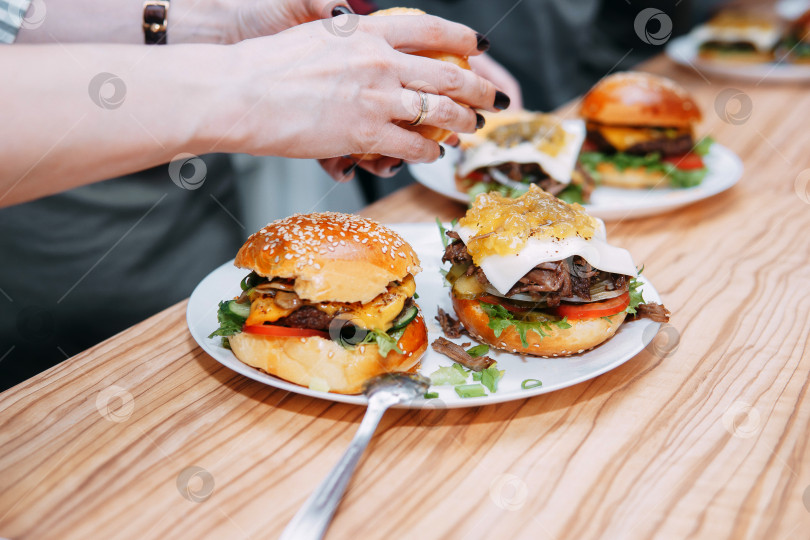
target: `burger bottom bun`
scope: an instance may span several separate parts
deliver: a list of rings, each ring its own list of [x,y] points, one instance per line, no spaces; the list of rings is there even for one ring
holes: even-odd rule
[[[752,64],[769,63],[774,60],[774,56],[772,52],[744,51],[737,52],[717,50],[702,50],[698,52],[698,57],[702,60],[719,63],[730,64]]]
[[[496,337],[493,330],[488,326],[489,319],[476,300],[469,300],[457,298],[451,295],[454,308],[460,321],[473,337],[495,348],[519,354],[547,357],[558,357],[578,354],[597,346],[613,336],[626,317],[626,313],[622,312],[606,318],[593,318],[568,321],[572,328],[562,329],[552,326],[547,336],[543,337],[532,331],[527,332],[526,336],[528,347],[523,346],[519,335],[513,326],[503,330],[500,336]]]
[[[423,317],[419,314],[407,327],[398,344],[403,354],[391,350],[386,357],[379,356],[377,344],[364,344],[350,350],[329,339],[318,337],[280,337],[241,333],[228,337],[233,354],[242,362],[269,374],[305,387],[328,385],[329,391],[342,394],[359,394],[366,380],[383,373],[409,371],[415,369],[427,347],[427,332]]]
[[[623,170],[619,170],[611,163],[599,163],[596,168],[599,175],[599,180],[602,185],[613,187],[626,188],[642,188],[669,187],[669,183],[664,172],[660,171],[651,171],[643,167],[627,168]]]

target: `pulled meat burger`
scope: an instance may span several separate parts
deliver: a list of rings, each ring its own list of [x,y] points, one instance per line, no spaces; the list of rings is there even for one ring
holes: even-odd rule
[[[668,79],[640,72],[625,72],[606,77],[590,90],[583,99],[579,113],[586,120],[587,137],[579,161],[594,177],[597,182],[609,186],[625,188],[690,187],[700,184],[707,173],[702,157],[707,154],[712,141],[707,137],[696,143],[694,135],[694,125],[701,120],[701,111],[685,89]]]
[[[421,270],[417,254],[398,234],[369,219],[340,213],[326,212],[293,216],[273,222],[251,236],[238,252],[234,265],[251,271],[241,282],[242,294],[234,300],[220,302],[218,314],[220,326],[210,337],[223,336],[223,344],[229,347],[240,361],[285,380],[315,389],[345,394],[360,393],[364,381],[381,373],[414,370],[427,346],[426,326],[419,309],[413,299],[415,291],[414,275]]]
[[[453,263],[445,278],[451,285],[452,303],[459,320],[471,335],[493,347],[515,353],[549,357],[573,355],[595,347],[614,335],[627,316],[645,316],[660,322],[668,321],[668,311],[660,304],[645,304],[637,271],[629,252],[606,243],[604,223],[586,214],[579,204],[568,204],[532,185],[524,195],[516,199],[506,198],[496,193],[479,195],[470,209],[453,230],[445,232],[449,240],[442,261]]]
[[[486,125],[473,135],[461,135],[463,154],[456,170],[456,184],[458,189],[469,194],[472,201],[480,193],[497,192],[514,198],[525,192],[531,184],[536,184],[544,190],[568,202],[588,203],[594,186],[593,178],[576,162],[585,137],[585,123],[579,119],[564,119],[553,115],[526,111],[489,115]]]

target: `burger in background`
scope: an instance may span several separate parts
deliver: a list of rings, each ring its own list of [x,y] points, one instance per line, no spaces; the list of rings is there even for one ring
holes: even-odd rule
[[[583,121],[578,119],[563,119],[553,115],[525,111],[488,116],[486,125],[474,134],[460,136],[462,143],[462,155],[456,170],[456,188],[469,195],[472,201],[480,193],[496,192],[508,197],[517,197],[526,192],[532,184],[568,202],[588,203],[594,186],[593,178],[576,162],[585,136],[585,126]]]
[[[703,160],[713,141],[708,137],[695,141],[695,124],[701,120],[701,113],[697,105],[684,88],[669,79],[641,72],[624,72],[605,77],[583,97],[580,112],[586,123],[587,135],[579,161],[599,184],[621,188],[692,187],[701,183],[708,172]]]
[[[414,275],[421,270],[417,256],[409,244],[394,232],[371,220],[348,214],[327,212],[292,216],[271,223],[250,237],[238,252],[234,264],[251,272],[241,281],[242,294],[233,300],[220,302],[217,318],[221,326],[208,337],[222,336],[223,346],[230,348],[239,360],[266,373],[312,389],[347,394],[361,393],[363,382],[381,373],[415,370],[427,346],[426,326],[416,302]]]
[[[698,58],[703,61],[731,64],[767,63],[774,59],[774,49],[780,38],[781,28],[770,13],[754,11],[722,10],[705,24],[694,29],[691,33],[692,38],[698,43]]]

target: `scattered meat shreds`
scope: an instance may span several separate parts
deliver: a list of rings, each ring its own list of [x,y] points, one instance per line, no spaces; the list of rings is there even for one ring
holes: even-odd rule
[[[641,304],[637,306],[637,312],[634,316],[634,319],[648,318],[656,322],[663,323],[669,322],[670,312],[663,305],[655,303],[647,303],[645,304]]]
[[[436,320],[440,325],[444,334],[453,339],[461,337],[466,331],[459,321],[456,320],[442,309],[438,307],[438,315],[436,316]]]
[[[475,357],[470,356],[462,347],[442,337],[438,337],[431,345],[434,350],[439,353],[445,355],[455,362],[473,371],[480,372],[494,364],[495,360],[487,356]]]

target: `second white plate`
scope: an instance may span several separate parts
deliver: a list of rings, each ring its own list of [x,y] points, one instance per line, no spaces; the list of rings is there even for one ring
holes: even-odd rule
[[[629,219],[663,213],[708,198],[732,187],[742,176],[743,164],[736,154],[724,146],[714,143],[704,161],[708,169],[707,175],[700,185],[690,188],[678,189],[674,188],[640,189],[626,189],[606,187],[597,187],[594,191],[589,204],[584,205],[589,214],[604,220],[614,220]],[[409,165],[411,173],[417,181],[434,191],[457,201],[469,203],[468,195],[458,190],[455,183],[455,167],[460,153],[459,149],[447,148],[447,156],[433,163]]]

